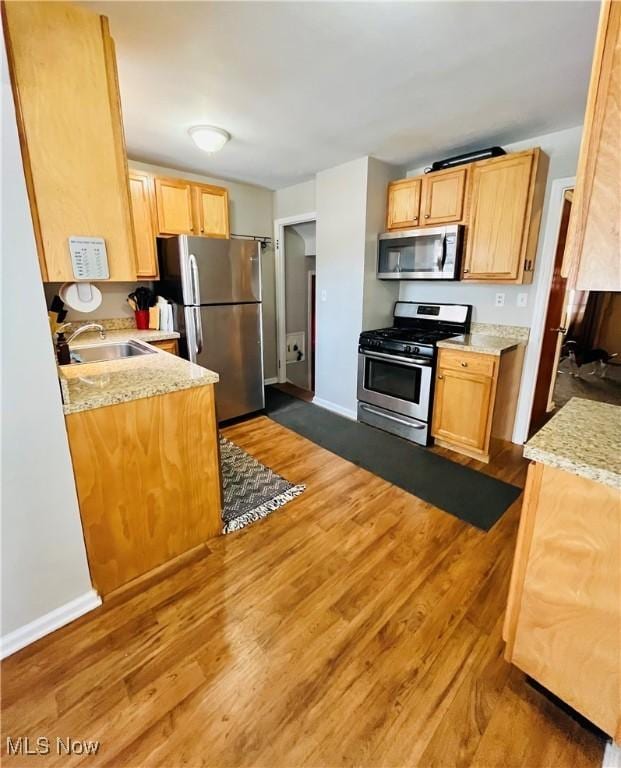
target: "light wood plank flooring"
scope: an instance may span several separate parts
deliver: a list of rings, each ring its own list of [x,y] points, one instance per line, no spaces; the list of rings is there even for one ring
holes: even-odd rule
[[[97,756],[5,758],[4,765],[167,766],[263,766],[267,768],[369,766],[576,768],[601,764],[603,743],[526,683],[523,675],[502,660],[501,628],[521,498],[487,535],[313,444],[262,416],[228,428],[225,435],[293,482],[307,484],[307,492],[265,520],[238,533],[216,539],[186,563],[113,597],[106,605],[6,660],[2,666],[2,753],[6,753],[6,736],[61,736],[102,741]],[[502,456],[481,470],[523,484],[525,467],[518,448],[507,446]]]

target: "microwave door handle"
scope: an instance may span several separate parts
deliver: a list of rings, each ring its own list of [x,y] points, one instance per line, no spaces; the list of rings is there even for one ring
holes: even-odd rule
[[[196,305],[200,305],[200,295],[198,267],[196,258],[194,254],[190,253],[188,258],[190,269],[192,296],[192,303]]]
[[[439,253],[437,257],[437,270],[442,273],[446,258],[446,233],[444,232],[441,237],[440,244]]]
[[[201,316],[200,311],[200,307],[196,306],[193,307],[194,321],[194,327],[195,349],[197,355],[201,353],[203,349],[203,338]]]

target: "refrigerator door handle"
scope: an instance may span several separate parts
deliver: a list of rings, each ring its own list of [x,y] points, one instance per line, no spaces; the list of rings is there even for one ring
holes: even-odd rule
[[[203,337],[201,317],[201,311],[199,306],[193,307],[194,319],[194,326],[195,346],[197,355],[201,353],[203,349]]]
[[[190,253],[188,258],[190,269],[191,280],[192,298],[193,299],[192,303],[196,305],[200,305],[200,296],[199,283],[198,266],[196,258],[194,254]]]

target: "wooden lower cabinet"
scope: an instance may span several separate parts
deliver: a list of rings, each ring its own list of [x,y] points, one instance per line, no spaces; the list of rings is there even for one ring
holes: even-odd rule
[[[104,596],[133,579],[215,537],[222,532],[219,454],[213,384],[67,415],[66,422],[91,576],[95,589]]]
[[[175,339],[169,339],[171,340],[151,341],[150,340],[149,344],[171,354],[175,355],[179,355],[178,345],[178,341]]]
[[[621,581],[619,571],[619,556],[621,549],[620,496],[618,489],[539,463],[532,463],[529,468],[517,542],[503,635],[506,642],[506,659],[515,665],[619,742],[621,738]]]
[[[523,359],[523,347],[521,345],[498,356],[468,351],[440,349],[436,374],[434,404],[432,422],[432,433],[436,443],[485,462],[489,461],[493,437],[510,441],[512,434]]]

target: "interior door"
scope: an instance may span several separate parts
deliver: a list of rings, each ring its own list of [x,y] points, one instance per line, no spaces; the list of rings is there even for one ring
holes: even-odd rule
[[[215,239],[196,237],[187,239],[188,257],[195,265],[198,290],[197,304],[219,304],[261,301],[260,250],[260,245],[257,241]]]
[[[554,268],[543,334],[541,351],[529,431],[529,436],[539,430],[553,413],[548,414],[548,406],[556,378],[560,348],[565,331],[563,324],[565,313],[567,287],[567,278],[562,276],[562,265],[572,204],[568,199],[564,199],[555,258]]]
[[[203,306],[200,310],[202,337],[202,348],[197,354],[196,363],[218,373],[221,379],[216,386],[216,408],[219,422],[264,408],[261,318],[261,303]]]
[[[463,279],[489,280],[509,280],[518,278],[523,240],[525,233],[533,158],[533,153],[520,153],[489,161],[472,164],[472,201],[469,219],[472,223],[468,235]]]

